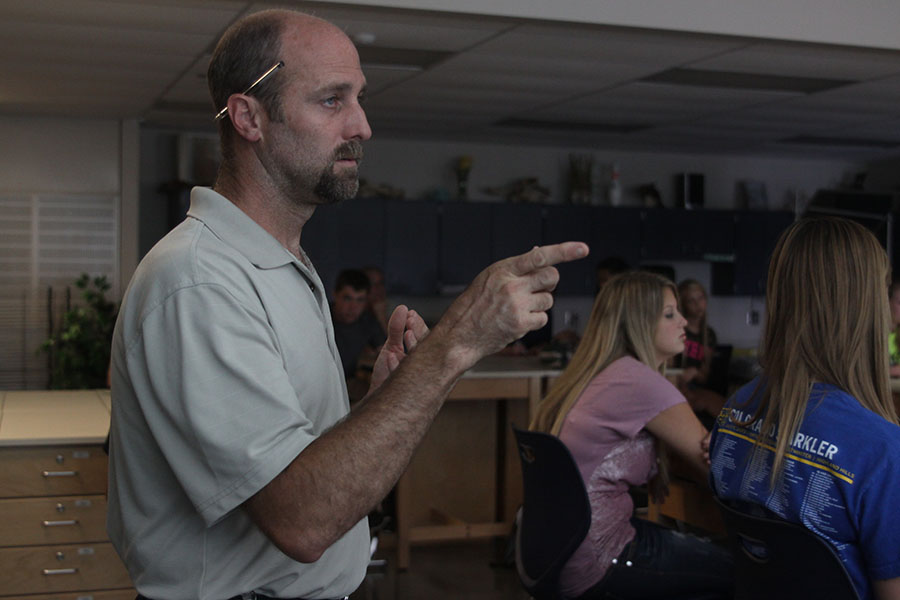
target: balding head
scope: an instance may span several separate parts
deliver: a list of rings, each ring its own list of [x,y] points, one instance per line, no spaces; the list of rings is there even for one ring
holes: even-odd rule
[[[283,35],[289,30],[295,40],[297,36],[314,38],[316,34],[326,31],[343,35],[334,25],[317,17],[295,11],[280,9],[272,9],[251,14],[237,21],[228,28],[217,44],[208,68],[208,84],[215,114],[225,107],[231,94],[242,92],[264,73],[281,60]],[[277,122],[283,119],[281,95],[286,80],[275,73],[253,90],[252,94],[265,109],[270,119]],[[227,161],[232,158],[235,133],[228,116],[219,121],[219,128],[223,158]]]

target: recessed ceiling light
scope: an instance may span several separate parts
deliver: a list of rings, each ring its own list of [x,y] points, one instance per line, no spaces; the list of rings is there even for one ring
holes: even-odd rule
[[[358,50],[362,67],[416,71],[421,71],[453,55],[452,52],[429,50],[394,48],[371,46],[360,46]]]
[[[802,77],[695,69],[676,68],[661,72],[642,79],[641,81],[688,86],[746,89],[802,93],[809,94],[845,86],[857,82],[850,80]]]
[[[357,43],[357,44],[368,45],[375,43],[377,37],[375,33],[363,31],[364,32],[359,32],[353,35],[352,36],[353,41]]]

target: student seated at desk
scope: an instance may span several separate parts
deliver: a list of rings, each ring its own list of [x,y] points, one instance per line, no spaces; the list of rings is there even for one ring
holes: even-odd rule
[[[766,304],[768,312],[762,343],[761,375],[729,400],[713,431],[711,443],[711,478],[715,493],[741,511],[773,515],[806,527],[827,541],[838,552],[861,598],[900,599],[900,432],[889,386],[887,341],[890,316],[884,288],[889,268],[886,254],[874,236],[862,226],[848,220],[821,217],[798,221],[784,232],[772,256],[768,272]]]
[[[679,309],[687,320],[685,350],[673,358],[673,366],[683,369],[682,373],[676,378],[676,384],[705,426],[711,427],[725,402],[724,395],[709,387],[717,338],[715,331],[707,322],[707,292],[699,281],[692,279],[685,279],[678,284]]]
[[[657,496],[664,491],[667,481],[666,459],[656,451],[661,442],[675,451],[703,477],[707,471],[705,448],[707,433],[679,391],[662,375],[666,361],[683,350],[685,320],[678,311],[675,285],[667,279],[649,272],[630,272],[611,278],[598,294],[584,336],[571,361],[538,408],[531,428],[558,435],[571,451],[582,474],[591,504],[592,521],[588,535],[561,572],[561,590],[567,597],[584,599],[603,598],[608,592],[622,598],[652,598],[731,597],[733,568],[730,553],[709,541],[672,531],[649,521],[633,518],[633,504],[628,487],[650,484]]]
[[[359,377],[357,373],[361,360],[367,358],[370,364],[374,362],[375,356],[386,339],[386,334],[374,315],[366,310],[370,282],[363,270],[347,269],[340,272],[337,277],[331,308],[335,342],[339,352],[347,383],[351,402],[356,402],[367,393],[369,386],[368,377]]]

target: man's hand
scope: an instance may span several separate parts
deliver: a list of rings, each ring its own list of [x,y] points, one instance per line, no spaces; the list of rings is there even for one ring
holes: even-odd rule
[[[369,393],[379,388],[393,371],[397,368],[407,353],[412,351],[416,346],[428,333],[428,328],[419,314],[403,305],[399,305],[393,312],[388,323],[387,340],[380,351],[374,364]]]
[[[527,253],[496,262],[480,273],[472,283],[450,307],[435,329],[448,344],[447,351],[451,360],[459,361],[458,366],[464,370],[472,366],[482,357],[497,352],[529,331],[543,327],[548,321],[547,312],[553,305],[552,292],[558,283],[559,273],[553,265],[586,257],[589,251],[586,244],[579,242],[565,243],[535,248]]]

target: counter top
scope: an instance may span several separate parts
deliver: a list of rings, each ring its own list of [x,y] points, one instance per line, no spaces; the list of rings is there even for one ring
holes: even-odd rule
[[[28,446],[66,444],[100,444],[104,442],[109,429],[110,407],[110,390],[40,390],[36,391],[0,391],[0,446]]]
[[[103,444],[108,432],[110,413],[110,390],[30,390],[26,391],[0,391],[0,446],[29,446],[63,444]],[[561,371],[542,362],[536,356],[501,356],[493,355],[485,358],[464,374],[463,379],[541,378],[558,376]]]
[[[536,356],[514,356],[492,355],[484,358],[461,376],[465,379],[476,378],[480,379],[495,378],[526,377],[556,377],[563,371],[542,361]]]

